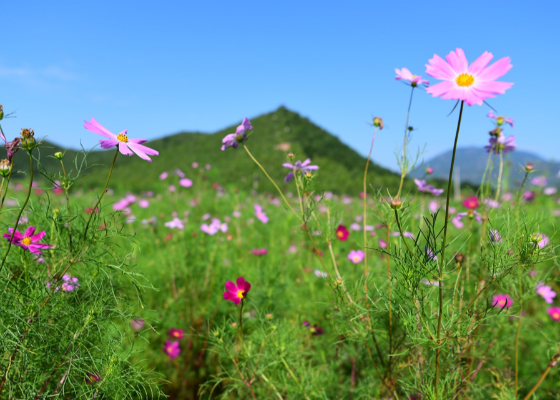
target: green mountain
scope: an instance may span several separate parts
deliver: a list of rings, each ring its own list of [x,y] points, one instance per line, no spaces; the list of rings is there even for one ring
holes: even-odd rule
[[[251,119],[254,130],[246,144],[251,152],[281,187],[287,187],[283,180],[289,170],[282,167],[288,152],[295,153],[295,161],[311,158],[312,164],[320,166],[316,189],[356,195],[361,191],[366,159],[336,137],[295,112],[282,107],[275,111]],[[229,148],[221,152],[221,140],[227,134],[235,131],[237,124],[212,134],[183,132],[145,143],[160,152],[160,156],[153,157],[153,163],[149,163],[138,158],[119,155],[112,177],[110,187],[121,190],[140,191],[153,189],[159,182],[158,178],[161,172],[182,169],[192,180],[198,173],[192,169],[191,164],[196,161],[202,166],[210,164],[212,168],[204,174],[210,180],[226,187],[265,190],[274,193],[274,188],[240,145],[238,149]],[[107,167],[112,162],[114,150],[91,151],[87,159],[89,165],[102,164],[89,169],[79,186],[102,188],[107,174]],[[388,187],[396,193],[400,177],[396,174],[371,162],[368,174],[368,186],[375,188]],[[42,162],[49,171],[60,171],[59,161],[48,157],[61,147],[48,143],[43,147],[40,154]],[[20,151],[16,156],[16,165],[22,170],[28,169],[28,161],[24,152]],[[67,170],[77,154],[76,150],[68,150],[64,159]],[[363,142],[369,144],[371,137],[365,137]],[[412,185],[407,181],[406,189]]]

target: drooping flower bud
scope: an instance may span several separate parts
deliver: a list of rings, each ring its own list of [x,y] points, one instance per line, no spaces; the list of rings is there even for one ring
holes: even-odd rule
[[[33,149],[36,145],[36,141],[34,137],[34,131],[26,128],[21,130],[21,144],[24,149],[28,150],[28,151]]]
[[[390,203],[390,207],[394,210],[397,210],[401,208],[402,206],[402,201],[397,199],[393,199]]]
[[[378,117],[375,117],[373,120],[373,125],[376,127],[380,127],[378,128],[383,129],[383,122],[382,118]]]
[[[7,153],[8,160],[11,162],[13,157],[17,152],[19,149],[18,145],[19,146],[21,140],[20,138],[16,138],[11,142],[7,142],[5,146]]]
[[[4,159],[0,161],[0,174],[2,177],[6,177],[8,176],[10,172],[11,163],[8,159]]]

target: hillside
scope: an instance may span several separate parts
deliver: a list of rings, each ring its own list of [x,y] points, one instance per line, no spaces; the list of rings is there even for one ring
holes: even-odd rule
[[[357,195],[361,190],[365,158],[343,143],[336,137],[300,115],[281,106],[275,111],[251,119],[254,130],[247,144],[248,148],[278,183],[284,185],[283,179],[289,170],[282,167],[288,151],[294,153],[297,159],[311,158],[312,163],[320,166],[317,189]],[[153,164],[134,157],[118,156],[110,187],[134,191],[150,190],[157,184],[159,175],[165,171],[183,170],[189,178],[193,178],[192,162],[197,162],[202,166],[209,164],[213,167],[206,174],[210,180],[226,187],[230,186],[241,189],[255,189],[270,191],[274,189],[241,147],[236,150],[231,148],[221,152],[221,140],[227,134],[235,131],[242,118],[237,123],[223,130],[212,134],[182,132],[156,140],[146,142],[148,146],[161,152],[159,157],[153,157]],[[388,187],[397,190],[400,176],[373,163],[369,166],[368,183],[375,188]],[[87,173],[87,177],[81,183],[87,187],[101,187],[106,179],[106,167],[94,166]],[[114,152],[110,150],[93,151],[88,158],[89,165],[100,164],[106,166],[111,163]],[[61,148],[49,143],[50,148],[41,150],[41,159],[48,169],[59,169],[58,160],[45,158]],[[20,152],[16,157],[16,164],[22,171],[28,163],[24,153]],[[64,158],[67,166],[74,157],[77,151],[69,150]],[[364,143],[369,143],[370,138],[364,137]]]

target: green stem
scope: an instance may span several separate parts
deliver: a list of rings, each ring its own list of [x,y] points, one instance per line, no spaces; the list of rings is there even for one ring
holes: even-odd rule
[[[528,394],[525,396],[523,400],[527,400],[531,397],[541,384],[544,380],[550,371],[552,367],[554,367],[556,364],[560,359],[560,354],[555,354],[550,362],[548,366],[543,373],[538,381]]]
[[[111,165],[109,173],[103,191],[100,196],[97,202],[93,208],[89,218],[84,232],[83,237],[84,242],[86,241],[87,237],[87,232],[89,228],[90,223],[101,201],[105,194],[112,174],[117,157],[119,153],[119,150],[118,145],[117,147],[113,161]],[[100,214],[100,209],[99,212]]]
[[[497,189],[495,199],[495,201],[498,201],[500,193],[502,177],[503,169],[503,151],[500,151],[499,155],[500,155],[499,175],[498,176]]]
[[[516,208],[516,212],[517,220],[519,220],[519,213],[521,201],[521,199],[523,192],[527,180],[528,174],[529,176],[529,171],[526,171],[523,182],[518,195]]]
[[[455,139],[449,175],[446,201],[446,205],[444,227],[443,240],[440,266],[439,273],[439,285],[438,289],[439,293],[439,310],[438,314],[437,337],[436,363],[435,394],[436,400],[439,398],[438,393],[440,370],[441,347],[440,344],[442,323],[443,305],[443,286],[442,288],[443,271],[445,264],[445,253],[446,247],[450,197],[453,173],[457,144],[459,135],[462,116],[464,105],[464,101],[461,101],[461,105]]]
[[[370,161],[375,139],[378,128],[375,127],[369,153],[367,159],[364,173],[363,186],[363,225],[364,259],[364,287],[365,295],[366,307],[369,308],[369,303],[367,300],[368,296],[367,275],[367,233],[366,229],[367,211],[367,178],[368,168]]]
[[[2,196],[2,199],[0,205],[0,212],[3,208],[5,198],[7,194],[11,177],[13,170],[13,164],[14,166],[13,160],[10,165],[10,168],[7,181],[5,190]]]
[[[523,308],[522,277],[522,264],[520,263],[518,267],[518,287],[519,293],[520,309],[517,329],[515,343],[515,385],[514,398],[517,398],[518,388],[519,359],[519,339],[521,328]]]
[[[33,177],[33,160],[32,156],[31,151],[28,151],[30,163],[30,178],[28,190],[26,198],[23,205],[20,210],[14,227],[9,241],[7,250],[3,258],[2,263],[0,266],[0,272],[2,271],[6,261],[8,255],[10,251],[13,239],[18,227],[21,216],[29,200],[32,189]]]
[[[62,159],[60,159],[60,161],[64,175],[65,180],[64,184],[64,188],[67,206],[68,225],[69,235],[69,242],[70,254],[72,254],[72,250],[73,246],[72,239],[71,218],[70,205],[68,190],[68,179]]]
[[[243,146],[247,153],[250,157],[259,167],[267,177],[277,190],[280,195],[288,207],[296,216],[301,222],[302,220],[289,203],[280,189],[275,182],[269,175],[264,168],[256,159],[249,150],[245,144],[244,146]]]
[[[401,178],[399,187],[396,199],[399,199],[403,184],[404,179],[408,172],[405,166],[406,154],[406,150],[408,139],[408,132],[410,112],[412,103],[415,86],[412,86],[412,88],[408,108],[407,117],[404,136],[403,149],[401,169]]]
[[[479,193],[480,197],[484,197],[484,185],[486,176],[490,166],[493,153],[494,152],[490,151],[489,154],[486,165],[481,182],[479,189]]]
[[[243,313],[244,303],[244,299],[242,299],[241,302],[241,306],[239,309],[239,326],[238,333],[240,341],[241,347],[241,352],[243,352]]]

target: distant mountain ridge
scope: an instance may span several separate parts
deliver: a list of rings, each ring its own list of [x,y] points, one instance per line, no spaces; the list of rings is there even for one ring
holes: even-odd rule
[[[513,184],[518,183],[523,179],[524,174],[522,167],[529,162],[533,163],[535,172],[531,176],[538,176],[543,175],[547,177],[549,186],[560,186],[560,180],[557,175],[560,168],[560,163],[547,161],[534,153],[521,150],[516,150],[504,155],[504,179],[508,179],[509,183]],[[455,171],[458,171],[461,182],[466,183],[467,182],[473,185],[479,185],[485,170],[489,155],[484,148],[476,147],[457,148],[455,167]],[[434,169],[432,178],[447,179],[452,156],[452,150],[449,150],[426,161],[410,174],[411,177],[418,178],[425,176],[425,170],[428,166]],[[492,178],[496,179],[499,169],[499,157],[493,156]]]

